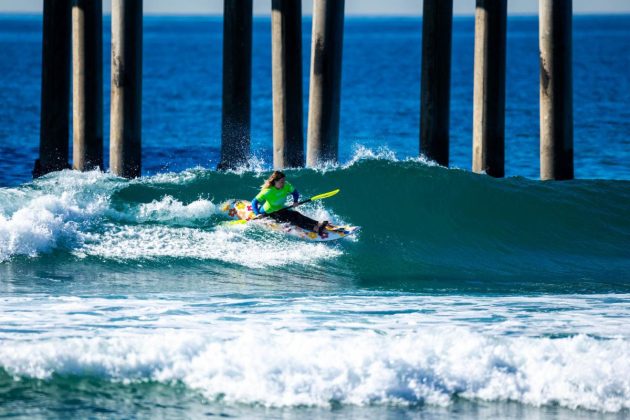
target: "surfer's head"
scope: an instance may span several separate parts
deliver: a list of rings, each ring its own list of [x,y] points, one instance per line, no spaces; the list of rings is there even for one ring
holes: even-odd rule
[[[284,187],[285,178],[285,174],[283,172],[279,171],[274,171],[269,177],[266,181],[263,186],[265,188],[270,188],[273,186],[279,189]]]

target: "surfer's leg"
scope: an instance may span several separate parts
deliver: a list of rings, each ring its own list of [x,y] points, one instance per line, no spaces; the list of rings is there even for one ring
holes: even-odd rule
[[[270,217],[277,221],[281,223],[288,223],[295,224],[294,222],[295,218],[293,216],[289,211],[285,209],[286,210],[280,210],[272,213],[268,216]]]
[[[307,230],[316,231],[319,226],[319,222],[308,217],[296,211],[290,210],[282,210],[269,215],[274,219],[281,222],[286,222],[300,227]]]
[[[292,213],[295,213],[296,220],[294,224],[308,230],[314,231],[321,236],[326,226],[329,224],[328,221],[319,222],[304,215],[296,211],[292,211]]]

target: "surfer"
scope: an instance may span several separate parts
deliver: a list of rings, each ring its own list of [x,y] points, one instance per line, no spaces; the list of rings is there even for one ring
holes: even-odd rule
[[[263,185],[261,190],[252,201],[252,210],[257,217],[261,215],[265,214],[277,221],[283,223],[288,223],[295,225],[304,229],[316,232],[321,236],[324,229],[328,224],[328,221],[319,222],[304,215],[294,210],[284,208],[287,196],[291,193],[293,200],[292,208],[298,205],[299,193],[285,178],[285,174],[280,171],[274,171]]]

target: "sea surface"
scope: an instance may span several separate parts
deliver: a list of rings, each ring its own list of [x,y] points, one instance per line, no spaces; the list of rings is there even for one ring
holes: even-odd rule
[[[362,226],[358,236],[333,243],[308,243],[256,226],[225,226],[219,203],[234,198],[252,199],[271,168],[272,125],[270,19],[255,18],[252,99],[252,157],[246,166],[230,172],[216,172],[220,146],[222,19],[214,17],[146,17],[144,21],[143,177],[129,181],[104,173],[63,171],[32,181],[30,173],[38,151],[41,62],[41,16],[0,15],[0,417],[35,418],[487,418],[621,419],[630,416],[630,20],[630,16],[575,16],[574,24],[575,181],[542,183],[538,178],[538,29],[535,17],[510,17],[508,24],[506,139],[506,179],[496,179],[471,173],[474,18],[457,16],[454,23],[451,122],[451,168],[440,167],[418,155],[421,19],[347,17],[345,27],[339,162],[319,168],[287,170],[288,178],[306,197],[340,187],[341,194],[302,208],[311,217]],[[109,112],[109,19],[104,23],[105,139],[107,151]],[[305,110],[307,116],[310,18],[303,25]]]

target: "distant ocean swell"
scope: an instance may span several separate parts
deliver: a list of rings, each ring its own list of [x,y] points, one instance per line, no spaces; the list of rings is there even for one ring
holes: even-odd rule
[[[300,264],[307,268],[326,259],[332,268],[348,269],[364,280],[415,276],[433,280],[475,278],[482,280],[544,278],[608,284],[610,291],[627,283],[630,261],[630,181],[576,181],[564,183],[544,183],[517,178],[497,180],[463,171],[438,167],[415,160],[399,161],[389,155],[363,151],[348,165],[319,170],[288,170],[290,179],[306,196],[341,187],[341,195],[303,209],[312,216],[362,226],[360,238],[332,246],[299,242],[256,229],[231,229],[221,226],[216,204],[231,198],[253,198],[266,173],[256,169],[227,173],[198,169],[128,181],[96,172],[86,173],[60,172],[20,187],[0,189],[0,262],[24,256],[35,258],[54,251],[77,257],[96,257],[115,260],[143,259],[159,265],[161,259],[194,259],[255,268]]]

